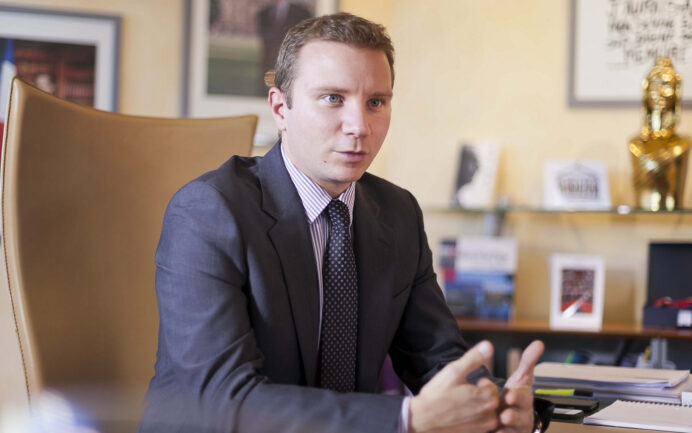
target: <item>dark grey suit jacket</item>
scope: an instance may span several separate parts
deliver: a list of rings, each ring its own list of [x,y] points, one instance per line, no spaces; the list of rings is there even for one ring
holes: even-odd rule
[[[377,394],[379,373],[387,352],[391,355],[395,371],[415,394],[443,366],[468,349],[445,303],[432,268],[432,259],[423,228],[422,213],[412,194],[368,173],[357,182],[353,226],[359,289],[359,331],[357,351],[357,393],[342,394],[315,388],[318,372],[319,295],[313,250],[305,211],[276,145],[265,157],[251,158],[234,157],[217,169],[187,184],[173,197],[166,212],[156,259],[156,287],[160,318],[159,341],[155,376],[151,382],[140,432],[201,431],[278,432],[395,432],[403,399]]]

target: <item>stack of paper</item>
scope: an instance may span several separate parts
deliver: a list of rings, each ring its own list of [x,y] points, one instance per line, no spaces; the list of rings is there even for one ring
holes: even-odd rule
[[[650,401],[668,403],[681,403],[681,397],[684,391],[692,391],[692,383],[689,370],[673,370],[651,369],[573,364],[551,363],[539,363],[535,369],[535,386],[542,388],[563,388],[568,387],[593,392],[595,397],[606,398]]]

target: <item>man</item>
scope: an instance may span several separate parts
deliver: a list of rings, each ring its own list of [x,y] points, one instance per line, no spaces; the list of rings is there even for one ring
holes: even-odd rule
[[[199,431],[199,424],[221,431],[258,432],[391,432],[400,431],[529,432],[534,424],[531,388],[534,364],[542,352],[542,343],[534,343],[526,349],[519,368],[500,393],[482,367],[492,356],[492,346],[487,341],[469,349],[463,341],[436,281],[419,207],[410,193],[365,172],[382,145],[389,126],[394,75],[392,44],[383,27],[345,13],[306,20],[290,30],[281,47],[276,67],[275,84],[269,91],[269,103],[280,134],[280,142],[262,158],[234,158],[179,190],[168,207],[156,260],[160,327],[156,374],[151,383],[141,432],[170,431],[173,423],[180,431]],[[388,352],[398,375],[416,395],[407,399],[376,394],[380,368]]]

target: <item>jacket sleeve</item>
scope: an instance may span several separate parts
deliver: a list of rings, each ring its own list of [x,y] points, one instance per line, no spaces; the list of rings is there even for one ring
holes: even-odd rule
[[[156,259],[156,290],[160,316],[159,345],[156,370],[162,386],[149,391],[148,405],[161,409],[148,411],[139,432],[172,431],[171,424],[187,427],[174,431],[301,432],[395,432],[399,418],[402,398],[380,395],[357,393],[342,394],[321,389],[273,383],[260,373],[263,360],[247,310],[248,301],[246,288],[248,272],[243,235],[239,229],[228,200],[212,186],[202,182],[192,182],[177,193],[167,209]]]
[[[457,324],[447,305],[433,269],[432,256],[424,229],[422,212],[414,197],[409,193],[413,212],[417,219],[418,255],[418,263],[409,297],[389,352],[396,372],[409,389],[415,394],[440,370],[448,363],[460,357],[468,350],[469,346],[463,339]],[[482,377],[490,377],[488,370],[483,368],[473,372],[469,377],[469,381],[473,383]]]

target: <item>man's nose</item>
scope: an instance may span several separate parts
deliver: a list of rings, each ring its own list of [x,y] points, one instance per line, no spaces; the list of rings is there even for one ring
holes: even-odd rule
[[[370,134],[370,126],[366,107],[359,104],[358,106],[354,105],[346,108],[343,112],[342,127],[344,134],[351,135],[358,137],[364,137]]]

